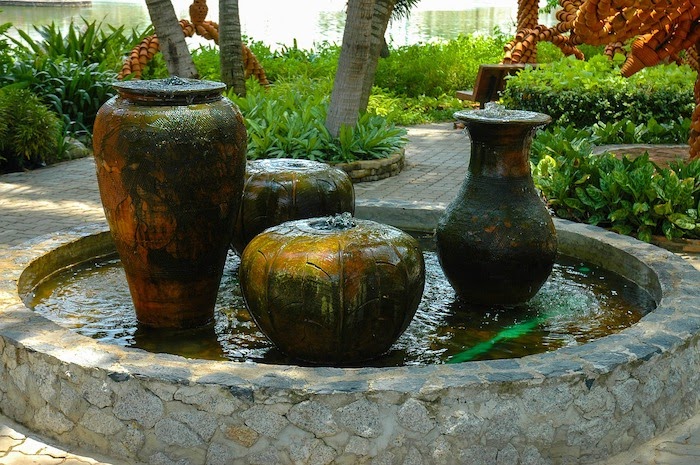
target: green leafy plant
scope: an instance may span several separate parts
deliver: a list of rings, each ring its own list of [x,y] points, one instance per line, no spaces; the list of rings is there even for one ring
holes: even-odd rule
[[[453,40],[435,43],[423,43],[392,49],[388,57],[379,61],[374,85],[410,97],[426,96],[439,97],[445,94],[454,94],[455,90],[472,88],[480,64],[489,63],[496,63],[501,60],[506,36],[489,36],[463,35]]]
[[[599,122],[605,123],[623,120],[631,121],[635,125],[646,122],[653,118],[662,125],[691,117],[694,106],[693,88],[694,74],[689,67],[672,64],[645,69],[626,79],[620,73],[621,59],[611,60],[598,54],[585,61],[577,60],[571,57],[553,63],[543,64],[536,68],[527,69],[508,79],[506,88],[502,96],[502,102],[508,107],[549,113],[560,125],[572,124],[578,127],[591,126]]]
[[[360,117],[355,127],[342,126],[338,139],[334,143],[335,149],[331,157],[331,161],[351,162],[360,159],[384,158],[396,152],[407,143],[405,129],[394,126],[381,117],[365,114]]]
[[[192,52],[193,61],[201,79],[210,80],[220,80],[220,55],[217,47],[210,45],[203,45]]]
[[[304,79],[313,79],[332,78],[335,73],[340,52],[340,46],[324,42],[316,43],[313,50],[300,49],[295,42],[290,46],[284,46],[277,50],[273,50],[268,46],[258,41],[244,40],[262,64],[269,80],[273,82],[280,80],[286,81],[299,78]]]
[[[38,166],[59,159],[62,155],[61,151],[63,135],[61,123],[57,116],[41,103],[40,99],[27,90],[23,89],[1,89],[0,94],[0,172],[15,171]]]
[[[117,28],[108,26],[106,31],[101,22],[90,22],[81,17],[83,24],[79,25],[72,20],[65,34],[59,26],[54,23],[34,28],[41,38],[36,40],[25,31],[17,30],[20,40],[7,36],[15,44],[18,55],[28,57],[39,57],[43,56],[55,59],[64,59],[77,63],[97,63],[104,69],[119,69],[125,51],[130,49],[139,42],[139,38],[152,33],[152,27],[140,32],[132,30],[130,35],[126,35],[124,26]]]
[[[633,235],[648,242],[653,235],[664,235],[670,239],[683,237],[700,238],[700,221],[697,216],[700,200],[700,161],[696,160],[688,164],[672,163],[669,168],[660,168],[650,161],[646,154],[633,159],[626,157],[620,159],[607,152],[600,155],[591,155],[591,142],[585,137],[586,131],[578,131],[570,127],[564,131],[571,139],[558,138],[550,134],[540,133],[533,143],[533,178],[548,204],[559,217],[609,228],[621,234]]]
[[[12,27],[12,23],[5,23],[0,25],[0,76],[7,74],[7,69],[11,66],[15,59],[14,55],[6,36],[6,32]]]
[[[244,115],[248,132],[248,155],[249,159],[266,158],[302,158],[330,162],[344,162],[385,157],[400,150],[406,144],[405,129],[399,128],[379,117],[368,114],[363,115],[355,128],[346,127],[342,129],[338,139],[334,139],[325,127],[325,122],[331,83],[328,79],[302,79],[292,82],[278,82],[269,89],[262,88],[257,82],[249,80],[246,98],[241,98],[230,92],[229,97],[238,105]]]
[[[51,59],[45,56],[39,56],[34,59],[32,63],[24,62],[18,62],[13,66],[10,79],[14,81],[12,87],[19,88],[26,88],[50,106],[63,121],[68,131],[73,132],[91,132],[92,125],[96,114],[102,104],[108,100],[115,93],[111,85],[116,78],[113,72],[101,70],[98,63],[81,64],[65,59]]]
[[[385,118],[392,123],[405,126],[440,121],[450,121],[454,112],[463,108],[463,103],[452,95],[444,94],[438,97],[419,96],[415,97],[407,97],[375,86],[369,100],[368,112]]]
[[[659,123],[653,117],[645,123],[635,124],[627,119],[608,123],[599,122],[591,127],[591,138],[597,145],[608,144],[672,144],[687,143],[689,136],[691,119],[687,118],[681,118],[677,121],[672,121],[668,123]]]

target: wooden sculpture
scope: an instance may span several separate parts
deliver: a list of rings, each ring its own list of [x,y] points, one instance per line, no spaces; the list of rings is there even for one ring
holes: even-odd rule
[[[219,36],[218,23],[204,19],[209,11],[205,0],[193,0],[193,4],[189,7],[190,21],[183,19],[179,21],[186,38],[197,34],[218,44]],[[120,80],[130,75],[132,79],[140,79],[143,69],[159,50],[159,40],[155,34],[143,39],[140,44],[132,49],[129,56],[124,62],[122,69],[118,76]],[[264,86],[269,85],[265,72],[255,55],[244,43],[242,47],[244,69],[246,78],[253,76]]]
[[[584,55],[575,47],[581,44],[606,45],[605,53],[611,56],[624,51],[622,45],[632,39],[631,48],[621,69],[622,74],[628,77],[645,67],[671,61],[680,62],[679,52],[686,51],[685,61],[696,71],[700,71],[700,65],[697,58],[700,36],[700,0],[669,0],[662,2],[654,0],[558,0],[562,8],[555,14],[558,22],[553,28],[538,24],[536,20],[538,2],[534,0],[518,0],[518,30],[515,37],[505,48],[503,63],[526,63],[534,61],[536,46],[539,41],[549,41],[556,45],[567,55],[572,54],[581,59]],[[690,159],[700,158],[700,80],[696,80],[694,91],[696,105],[692,118],[690,141]]]

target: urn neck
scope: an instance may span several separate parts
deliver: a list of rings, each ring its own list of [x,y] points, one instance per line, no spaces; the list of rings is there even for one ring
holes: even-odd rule
[[[551,122],[551,117],[546,114],[528,111],[506,109],[498,105],[490,105],[485,110],[459,111],[454,114],[455,118],[464,123],[471,140],[471,150],[469,170],[472,175],[492,177],[530,177],[529,152],[535,130]]]
[[[217,82],[181,78],[174,76],[164,79],[127,81],[114,83],[113,87],[119,92],[119,96],[137,104],[175,106],[208,103],[222,100],[222,92],[225,88],[225,84]]]
[[[529,153],[536,126],[531,125],[515,124],[494,124],[471,121],[465,123],[471,139],[471,148],[469,170],[471,174],[492,177],[530,177]]]

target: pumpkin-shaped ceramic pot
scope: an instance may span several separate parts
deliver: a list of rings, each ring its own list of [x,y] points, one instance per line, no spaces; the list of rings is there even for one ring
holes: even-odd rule
[[[243,253],[239,270],[242,293],[251,315],[264,334],[282,351],[292,357],[315,364],[348,365],[374,358],[385,353],[409,325],[421,300],[425,279],[425,267],[422,253],[415,239],[398,229],[371,221],[353,219],[347,214],[334,217],[297,220],[270,228],[253,239]]]
[[[98,184],[106,218],[125,271],[138,321],[149,327],[187,328],[205,325],[213,319],[213,311],[242,193],[245,172],[246,132],[241,113],[233,103],[220,95],[225,85],[215,82],[179,79],[174,77],[162,80],[121,82],[114,85],[119,94],[104,104],[97,114],[94,126],[94,154]]]
[[[345,212],[354,213],[355,199],[353,185],[348,175],[343,171],[324,163],[309,160],[280,158],[249,161],[246,170],[246,180],[232,244],[235,251],[240,254],[253,237],[269,227],[278,225],[286,221],[327,216]]]

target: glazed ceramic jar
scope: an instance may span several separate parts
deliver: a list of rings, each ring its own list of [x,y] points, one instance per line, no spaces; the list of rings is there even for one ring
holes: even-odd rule
[[[478,304],[515,304],[527,301],[536,294],[551,273],[557,252],[556,232],[550,215],[534,186],[529,163],[529,150],[535,130],[552,120],[548,115],[524,111],[487,108],[482,110],[456,112],[455,117],[464,123],[471,139],[471,150],[468,172],[458,195],[449,205],[439,222],[436,232],[437,251],[440,263],[449,281],[461,298],[468,302]]]
[[[354,189],[350,178],[344,171],[321,162],[299,159],[280,158],[248,161],[243,196],[233,239],[233,247],[240,255],[248,243],[257,235],[269,227],[278,225],[286,221],[326,216],[345,212],[354,213],[355,202]]]
[[[221,95],[224,85],[220,83],[170,78],[164,80],[120,82],[114,85],[119,94],[101,106],[94,127],[94,153],[99,189],[106,217],[126,274],[138,321],[146,326],[182,328],[206,325],[213,317],[213,309],[240,202],[245,174],[246,132],[240,111],[233,103]]]
[[[354,219],[348,214],[331,217],[307,219],[287,222],[267,230],[254,238],[246,248],[241,258],[239,277],[245,302],[254,320],[266,336],[283,352],[297,359],[319,364],[346,365],[377,357],[386,352],[408,326],[420,303],[425,280],[425,267],[422,253],[415,239],[398,229],[371,221]]]

